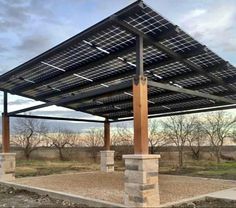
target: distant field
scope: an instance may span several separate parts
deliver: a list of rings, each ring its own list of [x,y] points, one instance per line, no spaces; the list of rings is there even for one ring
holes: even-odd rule
[[[99,163],[85,162],[72,161],[42,160],[17,160],[16,177],[20,177],[35,176],[56,174],[72,172],[97,171],[100,169]],[[197,161],[187,165],[181,170],[171,167],[160,167],[160,173],[165,174],[183,175],[205,177],[214,178],[218,178],[236,180],[236,162],[223,162],[219,164],[214,162],[204,161]],[[122,161],[115,162],[115,171],[124,171],[124,165]]]

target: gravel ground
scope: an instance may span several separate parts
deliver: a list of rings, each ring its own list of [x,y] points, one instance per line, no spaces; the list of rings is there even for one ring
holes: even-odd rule
[[[91,172],[89,173],[68,174],[56,175],[45,176],[39,177],[30,177],[26,178],[16,179],[16,183],[22,184],[59,191],[66,192],[83,196],[88,197],[109,201],[117,203],[123,203],[124,177],[123,172],[106,173],[96,172]],[[178,200],[195,196],[217,191],[229,188],[236,187],[236,181],[234,182],[219,180],[200,179],[200,178],[180,176],[160,175],[160,193],[161,203],[173,202]]]

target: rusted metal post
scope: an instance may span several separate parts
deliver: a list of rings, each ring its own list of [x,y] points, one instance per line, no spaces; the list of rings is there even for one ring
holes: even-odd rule
[[[3,153],[9,153],[10,149],[10,143],[9,126],[9,118],[7,114],[8,111],[7,106],[8,108],[7,104],[8,100],[7,92],[4,91],[3,106],[4,104],[3,108],[2,119],[2,149]]]
[[[104,123],[104,149],[106,150],[110,150],[110,123],[108,119],[106,119]]]

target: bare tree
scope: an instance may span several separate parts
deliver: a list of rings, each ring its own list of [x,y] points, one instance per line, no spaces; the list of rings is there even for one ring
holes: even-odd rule
[[[84,141],[86,146],[90,147],[91,149],[92,159],[93,157],[94,161],[96,161],[97,153],[97,147],[102,146],[104,143],[103,139],[104,137],[104,133],[103,129],[98,129],[94,128],[90,129],[90,130],[86,132],[85,137],[85,141]]]
[[[78,133],[76,133],[68,129],[64,128],[59,128],[53,131],[54,133],[48,134],[49,142],[50,146],[55,147],[57,150],[58,148],[60,160],[65,160],[65,158],[63,154],[63,151],[65,147],[72,147],[76,144],[78,136]]]
[[[206,134],[205,134],[201,123],[199,119],[197,118],[193,120],[194,124],[193,122],[194,128],[193,127],[192,131],[187,138],[187,139],[189,146],[190,149],[192,153],[193,159],[198,160],[200,159],[200,155],[201,149],[206,140]]]
[[[170,142],[166,137],[164,133],[163,135],[163,131],[160,128],[161,124],[159,124],[157,120],[151,120],[149,123],[149,133],[148,137],[150,148],[150,153],[153,154],[155,153],[158,148],[159,147],[164,146],[170,143]]]
[[[183,166],[183,153],[184,147],[186,143],[189,136],[193,130],[194,128],[194,117],[178,116],[174,117],[171,117],[165,121],[162,121],[162,123],[164,131],[165,136],[174,144],[176,145],[178,151],[179,157],[179,168],[182,168]]]
[[[204,130],[207,135],[214,154],[218,163],[220,163],[221,156],[222,152],[222,146],[223,146],[226,139],[234,137],[234,131],[236,124],[236,119],[235,115],[234,117],[227,113],[222,111],[218,111],[220,112],[210,114],[205,117],[205,121],[203,126]]]
[[[30,158],[30,154],[35,150],[37,149],[39,145],[42,145],[45,137],[48,131],[48,129],[43,121],[30,118],[18,118],[14,124],[13,128],[14,134],[12,141],[12,143],[23,148],[24,152],[24,154],[27,160]]]
[[[112,138],[112,144],[115,145],[132,145],[133,143],[133,134],[131,130],[127,125],[123,124],[120,124],[116,126],[113,131]]]

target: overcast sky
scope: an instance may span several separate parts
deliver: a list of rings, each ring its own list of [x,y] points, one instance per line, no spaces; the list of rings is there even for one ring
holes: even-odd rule
[[[135,1],[127,0],[32,0],[0,0],[0,74],[1,74],[13,68],[78,33],[126,6]],[[192,0],[146,0],[145,2],[158,12],[193,36],[203,44],[207,46],[225,59],[229,61],[236,66],[236,4],[236,0],[200,0],[196,1]],[[49,107],[42,110],[38,113],[56,116],[69,116],[73,115],[79,117],[88,118],[88,115],[79,113],[75,114],[63,108]],[[10,96],[9,111],[14,110],[37,104],[40,102],[35,102],[16,96]],[[2,93],[0,96],[0,105],[2,110]]]

